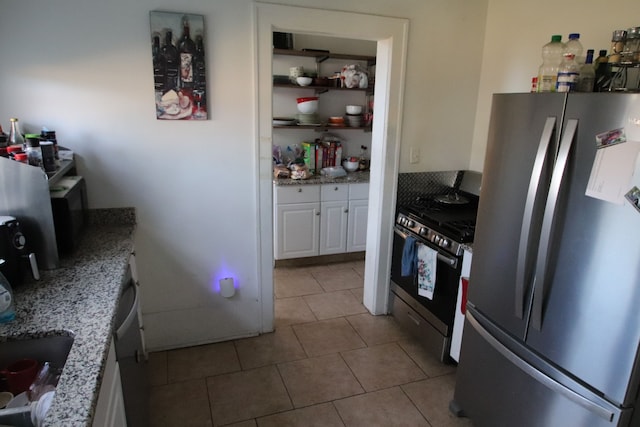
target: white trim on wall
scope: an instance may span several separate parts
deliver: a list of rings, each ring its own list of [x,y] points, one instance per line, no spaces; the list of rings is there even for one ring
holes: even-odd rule
[[[376,86],[374,98],[375,109],[371,148],[371,164],[369,206],[363,304],[373,314],[388,314],[388,300],[391,252],[400,146],[402,110],[409,21],[406,19],[269,4],[256,2],[254,8],[256,51],[255,77],[257,94],[256,114],[257,120],[256,142],[258,205],[256,220],[259,224],[259,275],[261,282],[262,332],[272,331],[274,315],[273,260],[272,158],[272,32],[277,31],[376,41],[377,45]]]

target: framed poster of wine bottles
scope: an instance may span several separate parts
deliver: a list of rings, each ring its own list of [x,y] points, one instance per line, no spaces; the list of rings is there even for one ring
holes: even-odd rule
[[[207,111],[207,93],[204,42],[204,17],[200,15],[170,12],[150,11],[151,44],[156,114],[156,118],[160,120],[206,120],[208,116]]]

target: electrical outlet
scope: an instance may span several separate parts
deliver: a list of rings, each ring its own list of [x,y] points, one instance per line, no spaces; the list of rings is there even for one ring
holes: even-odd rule
[[[410,162],[411,164],[415,164],[420,162],[420,148],[415,146],[411,146],[413,147],[410,147]]]

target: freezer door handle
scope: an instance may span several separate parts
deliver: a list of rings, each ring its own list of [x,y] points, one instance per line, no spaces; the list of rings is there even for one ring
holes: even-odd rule
[[[578,123],[578,119],[570,119],[567,122],[560,145],[556,162],[553,172],[542,223],[539,249],[537,259],[535,274],[535,285],[533,299],[533,305],[531,315],[531,324],[535,330],[540,331],[542,326],[544,302],[546,295],[548,291],[547,268],[553,228],[561,187],[563,182],[569,159],[569,155],[576,135]]]
[[[524,303],[527,280],[528,262],[530,258],[528,253],[533,215],[540,185],[544,166],[549,160],[550,145],[553,137],[557,119],[554,117],[548,117],[545,123],[538,147],[532,171],[528,189],[520,236],[517,263],[515,290],[515,314],[517,318],[524,319]]]
[[[616,414],[609,409],[589,399],[574,391],[546,375],[511,351],[482,326],[478,320],[474,317],[472,310],[467,310],[466,319],[469,323],[483,339],[510,362],[525,373],[554,392],[558,393],[609,422],[613,420]]]

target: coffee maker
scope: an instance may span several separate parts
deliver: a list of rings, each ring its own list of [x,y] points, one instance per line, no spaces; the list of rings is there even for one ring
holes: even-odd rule
[[[35,280],[39,280],[39,272],[36,259],[35,254],[29,251],[26,238],[21,229],[20,223],[15,217],[9,216],[0,216],[0,258],[6,261],[0,265],[0,271],[13,287],[22,284],[26,270],[31,270],[31,274]]]

